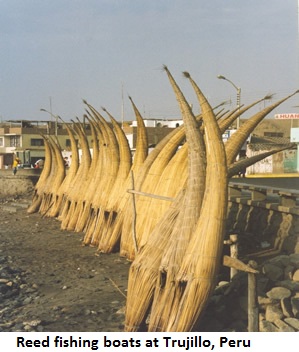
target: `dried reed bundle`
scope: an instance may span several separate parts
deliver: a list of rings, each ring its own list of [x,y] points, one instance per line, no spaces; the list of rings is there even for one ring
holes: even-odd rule
[[[250,134],[254,129],[264,118],[266,116],[274,109],[287,100],[299,92],[298,90],[292,94],[263,109],[263,110],[257,113],[243,123],[240,127],[228,140],[225,144],[228,165],[234,162],[242,146]]]
[[[165,168],[155,189],[155,194],[173,199],[175,198],[180,190],[185,187],[188,176],[188,170],[187,166],[188,158],[188,143],[185,143],[177,152]],[[167,210],[171,204],[170,201],[164,200],[162,199],[150,198],[148,217],[145,218],[141,236],[139,246],[144,246],[146,243],[154,228]]]
[[[238,107],[230,113],[223,119],[217,122],[222,133],[224,133],[225,130],[229,128],[234,121],[239,118],[247,111],[261,102],[272,99],[273,95],[269,94],[262,98],[242,108],[238,108]]]
[[[87,105],[90,110],[95,118],[101,121],[107,136],[107,143],[106,152],[107,160],[106,167],[102,169],[102,179],[101,181],[104,187],[99,187],[101,195],[93,199],[92,205],[93,211],[93,221],[86,234],[91,239],[90,244],[97,246],[99,242],[101,235],[101,228],[104,221],[105,213],[105,209],[115,182],[116,182],[120,164],[120,160],[119,147],[115,133],[104,118],[96,109],[86,102]]]
[[[39,211],[41,214],[45,215],[49,209],[53,204],[53,200],[56,196],[58,190],[65,177],[65,169],[60,147],[56,141],[55,141],[49,136],[48,138],[50,147],[52,151],[52,164],[51,171],[46,183]]]
[[[128,292],[128,300],[130,300],[130,311],[135,310],[135,317],[130,317],[126,322],[126,329],[129,331],[135,331],[140,329],[140,325],[144,320],[150,308],[150,305],[153,298],[153,288],[156,284],[158,277],[157,267],[165,253],[165,249],[169,247],[169,243],[171,236],[175,233],[176,235],[181,234],[181,236],[176,237],[174,242],[181,241],[183,246],[187,243],[196,223],[199,214],[201,202],[199,198],[204,189],[205,179],[205,156],[203,138],[199,130],[197,123],[188,103],[174,80],[166,66],[165,68],[179,103],[184,120],[187,141],[191,140],[191,147],[189,147],[189,161],[188,165],[189,177],[186,193],[180,200],[176,208],[176,216],[173,222],[173,228],[167,230],[167,236],[160,232],[159,224],[149,237],[147,242],[142,247],[142,251],[138,253],[131,267],[129,281],[131,280],[131,274],[134,278],[134,285]],[[161,236],[164,240],[164,248],[157,252],[152,250],[151,258],[146,258],[144,254],[155,243],[159,244]],[[142,306],[142,309],[134,306],[134,300],[131,301],[131,294],[136,300],[137,290],[139,299],[137,305]],[[160,220],[163,224],[168,220]],[[135,266],[138,266],[138,271],[135,271]],[[174,246],[176,250],[180,245]],[[152,311],[151,316],[152,321],[152,315],[156,313]],[[165,306],[164,300],[161,306]],[[140,258],[144,258],[142,263]],[[181,254],[185,252],[183,249]],[[149,265],[149,262],[154,265]]]
[[[123,225],[123,220],[127,218],[130,207],[129,208],[128,204],[130,200],[130,195],[126,192],[120,192],[118,199],[118,209],[113,220],[113,224],[105,229],[105,236],[106,246],[107,250],[112,251],[116,247],[118,247],[121,235],[121,229]],[[135,114],[137,122],[137,132],[136,151],[131,169],[131,172],[138,172],[140,167],[148,163],[144,159],[147,155],[148,146],[147,145],[147,134],[145,126],[141,115],[133,101],[132,98],[130,98]],[[124,189],[127,190],[130,186],[131,180],[129,175],[126,180],[124,185]],[[150,160],[153,157],[149,157]]]
[[[174,198],[178,192],[185,183],[187,175],[187,163],[188,159],[187,155],[188,149],[187,150],[188,143],[185,143],[183,147],[177,152],[165,169],[155,190],[155,193],[164,196]],[[140,243],[141,247],[145,243],[153,228],[159,219],[163,214],[169,206],[169,202],[150,198],[150,204],[147,218],[145,220],[142,237]],[[196,119],[200,124],[202,119],[201,115],[196,116]],[[219,118],[219,114],[215,113],[215,117]],[[213,108],[214,112],[219,106],[217,106]],[[184,155],[179,152],[183,152],[184,150]]]
[[[113,213],[113,225],[105,228],[104,233],[106,245],[105,243],[105,251],[112,251],[119,243],[121,231],[120,229],[122,225],[124,217],[119,214],[122,214],[122,209],[127,209],[127,203],[129,199],[129,196],[126,191],[129,187],[130,182],[130,178],[129,173],[122,187],[122,191],[118,193],[117,207],[118,211]],[[133,101],[131,97],[129,97],[134,111],[137,122],[137,132],[136,151],[134,157],[133,163],[130,170],[137,172],[147,156],[148,151],[147,140],[147,132],[141,115],[139,111]],[[117,191],[115,187],[116,193]]]
[[[45,159],[44,166],[42,170],[39,178],[35,186],[32,202],[30,206],[28,207],[27,212],[30,213],[38,212],[42,199],[42,195],[48,179],[51,172],[52,164],[52,150],[47,139],[44,135],[41,135],[44,141],[45,147]]]
[[[136,151],[134,157],[134,161],[132,166],[132,170],[135,172],[139,170],[141,166],[142,166],[148,155],[148,141],[147,130],[146,130],[142,116],[139,110],[135,104],[132,98],[129,95],[129,99],[132,105],[137,123],[137,132],[136,147]]]
[[[252,156],[248,158],[242,159],[238,161],[235,162],[228,167],[228,177],[230,178],[237,174],[245,168],[246,168],[258,162],[259,161],[264,159],[272,155],[287,149],[291,149],[295,146],[292,144],[288,144],[288,145],[265,152],[262,153],[257,155]]]
[[[202,248],[207,249],[208,255],[203,255],[200,261],[202,265],[196,265],[189,254],[188,259],[183,262],[182,269],[178,276],[180,278],[184,277],[184,282],[189,275],[184,270],[185,264],[197,269],[197,273],[192,270],[191,276],[192,280],[187,283],[187,288],[185,292],[181,289],[181,285],[178,285],[177,295],[174,295],[174,302],[172,302],[178,309],[178,316],[174,315],[174,321],[167,324],[167,329],[172,330],[176,325],[175,331],[186,331],[196,320],[202,311],[212,291],[215,284],[215,279],[220,265],[217,255],[210,258],[209,254],[218,254],[219,259],[221,253],[227,203],[227,180],[225,160],[225,154],[220,132],[216,123],[215,116],[211,121],[205,120],[206,128],[207,142],[209,149],[209,154],[207,170],[211,172],[209,176],[216,174],[223,176],[222,189],[221,188],[221,177],[219,181],[215,176],[211,179],[207,178],[207,184],[204,201],[208,204],[213,204],[212,195],[212,190],[219,189],[221,190],[219,205],[220,203],[220,210],[216,206],[212,207],[212,215],[216,221],[214,226],[211,225],[211,221],[208,220],[209,210],[205,210],[201,216],[197,227],[203,236],[207,237],[205,229],[211,229],[212,243],[215,243],[215,248],[211,248],[208,239],[204,238],[198,241]],[[147,292],[140,293],[140,285],[138,281],[138,276],[141,269],[141,255],[145,258],[144,253],[148,245],[142,246],[142,254],[138,255],[132,265],[132,272],[134,286],[138,285],[138,294],[132,294],[135,300],[138,298],[138,309],[136,319],[128,317],[126,321],[126,331],[134,331],[138,330],[149,310],[149,303],[144,305],[144,301],[151,302],[152,296],[152,286],[148,283],[155,280],[155,274],[154,270],[150,270],[143,272],[142,277],[146,276],[146,281]],[[194,309],[192,296],[193,297],[198,287],[202,287],[201,294],[202,302],[196,299],[196,306],[199,308],[193,313]],[[210,270],[211,277],[206,277],[203,281],[200,275],[205,272],[204,266]],[[182,306],[189,308],[188,314],[191,318],[191,323],[185,318]],[[203,98],[202,93],[197,91],[202,106],[208,105],[207,101]],[[173,311],[171,304],[165,315],[167,322],[168,314]],[[210,115],[211,107],[207,107],[206,117]],[[216,142],[213,149],[210,141]],[[164,296],[171,300],[169,293]],[[131,303],[129,311],[134,308]],[[144,273],[151,272],[150,276]],[[190,250],[195,247],[190,245]],[[209,209],[207,206],[202,209]],[[150,320],[152,321],[153,311]],[[138,271],[134,270],[138,267]],[[162,303],[161,306],[166,307]],[[157,302],[162,302],[157,299]]]
[[[88,190],[86,195],[85,206],[84,210],[81,215],[80,220],[81,226],[85,232],[85,235],[83,243],[86,244],[90,244],[93,236],[93,232],[95,224],[97,217],[97,213],[99,210],[99,205],[103,203],[101,189],[106,186],[104,185],[105,177],[105,170],[109,165],[110,160],[108,155],[109,143],[109,137],[107,129],[105,125],[99,118],[95,117],[94,118],[97,124],[97,127],[100,145],[99,154],[99,162],[96,169],[95,176],[91,181],[90,186]]]
[[[176,278],[175,284],[177,287],[176,294],[170,303],[172,308],[167,310],[171,312],[168,320],[167,325],[163,330],[170,331],[190,331],[192,327],[204,309],[215,286],[216,280],[216,276],[220,267],[223,242],[223,237],[227,208],[227,173],[225,152],[220,131],[213,111],[203,94],[191,77],[188,76],[198,98],[202,111],[203,121],[205,132],[206,156],[207,161],[206,172],[206,180],[202,205],[200,215],[194,232],[191,238]]]
[[[219,125],[221,121],[222,121],[230,117],[234,112],[238,110],[237,108],[233,110],[231,111],[232,110],[227,110],[223,111],[225,110],[223,109],[218,112],[215,112],[215,114],[218,124]]]
[[[82,150],[82,154],[80,163],[77,172],[73,181],[70,185],[68,195],[63,208],[59,216],[59,220],[61,220],[61,229],[65,230],[70,229],[68,226],[69,222],[73,215],[75,211],[77,202],[82,196],[81,187],[88,177],[88,175],[91,163],[91,156],[88,141],[86,136],[83,132],[81,128],[78,124],[74,124],[74,129],[79,140],[80,145]]]
[[[107,204],[107,209],[116,210],[119,202],[120,194],[123,194],[124,190],[124,185],[127,179],[132,166],[132,157],[130,147],[126,136],[124,132],[112,115],[105,109],[105,110],[109,117],[112,123],[114,132],[116,136],[119,148],[120,161],[117,176]]]
[[[109,234],[107,233],[107,229],[112,226],[118,213],[121,198],[127,189],[127,182],[128,176],[132,166],[132,157],[128,141],[124,132],[116,121],[110,113],[104,108],[111,120],[117,139],[119,147],[120,155],[120,162],[117,177],[112,189],[111,194],[105,207],[104,212],[103,222],[102,226],[101,237],[99,241],[98,250],[105,252],[109,252],[113,250],[113,247],[110,246]]]
[[[68,193],[69,188],[73,181],[78,170],[79,164],[79,156],[78,149],[75,138],[73,130],[65,123],[65,128],[66,128],[71,142],[72,160],[70,167],[62,183],[57,192],[55,199],[53,200],[54,204],[45,215],[52,217],[57,217],[63,206]]]
[[[51,156],[51,167],[50,172],[47,179],[45,180],[41,194],[41,202],[38,211],[40,212],[42,207],[45,208],[45,203],[50,191],[50,183],[53,182],[54,178],[55,178],[55,174],[57,166],[56,163],[56,159],[55,152],[53,148],[53,140],[50,140],[49,135],[47,139],[48,141],[48,145],[50,150]]]
[[[95,178],[95,174],[99,160],[99,145],[98,141],[96,128],[92,120],[89,119],[88,116],[84,116],[85,119],[89,121],[90,129],[91,127],[92,143],[92,155],[88,172],[85,179],[82,180],[80,188],[80,194],[77,195],[74,205],[76,206],[69,220],[67,227],[68,230],[77,230],[77,222],[79,221],[80,215],[83,211],[86,203],[87,193],[90,186],[91,181]],[[82,130],[83,135],[86,133]],[[88,143],[86,137],[86,141],[88,145]]]
[[[189,217],[196,220],[199,212],[198,204],[200,204],[199,198],[202,197],[204,187],[205,173],[205,155],[203,137],[199,131],[199,127],[187,101],[167,68],[166,66],[165,68],[179,103],[184,121],[184,125],[189,124],[188,132],[187,141],[191,138],[193,138],[194,142],[191,150],[187,149],[188,142],[183,148],[189,153],[189,159],[184,154],[185,162],[180,161],[180,167],[174,164],[174,166],[172,173],[166,166],[165,170],[165,174],[169,176],[168,183],[170,188],[176,192],[181,189],[182,183],[175,183],[175,175],[184,175],[184,171],[187,171],[187,161],[194,158],[194,154],[200,153],[199,160],[201,161],[196,163],[194,162],[188,163],[188,173],[189,181],[187,186],[186,197],[191,199],[182,206],[182,211],[178,218],[178,221],[184,222],[184,219],[189,219]],[[155,223],[152,220],[150,225],[148,220],[145,227],[145,233],[142,237],[141,244],[145,243]],[[156,200],[151,200],[152,205],[150,213],[151,217],[156,215],[156,209],[160,209]],[[161,179],[156,190],[157,195],[163,193],[163,189],[166,185]],[[185,231],[179,231],[183,242],[185,243],[189,235],[187,228],[186,231],[186,239],[185,236]],[[188,226],[193,227],[193,221],[187,220]],[[182,228],[180,222],[176,226],[177,230]],[[173,159],[180,157],[180,153],[177,153]],[[190,212],[189,208],[194,208],[194,213]],[[180,180],[185,184],[185,179]],[[199,122],[202,118],[198,118]],[[198,182],[194,182],[195,178]],[[171,194],[167,194],[168,196],[172,196]],[[197,217],[193,215],[197,213]],[[170,165],[171,170],[172,165]]]
[[[137,175],[136,189],[143,192],[155,194],[155,188],[165,168],[175,154],[179,145],[182,141],[182,130],[181,133],[175,133],[173,136],[156,157],[148,170],[146,175],[141,185],[138,181],[139,175]],[[135,257],[135,249],[132,240],[132,221],[133,217],[127,217],[124,220],[122,228],[121,243],[120,254],[131,260]],[[137,231],[137,242],[141,242],[141,236],[143,231],[144,223],[148,213],[150,212],[149,208],[150,200],[148,197],[136,196],[136,217],[137,221],[136,225]]]
[[[188,176],[186,194],[181,206],[179,214],[170,236],[169,243],[162,256],[152,309],[149,330],[155,331],[164,330],[166,327],[172,306],[171,302],[175,301],[180,295],[178,291],[180,288],[173,284],[179,268],[181,264],[188,245],[194,231],[200,212],[205,187],[206,169],[205,147],[202,133],[198,128],[195,119],[193,115],[183,110],[182,112],[186,131],[186,137],[188,144]],[[189,105],[184,98],[178,86],[167,69],[168,76],[175,92],[180,105],[185,104]],[[207,111],[204,105],[202,111],[203,119]],[[188,73],[184,74],[190,78]]]
[[[174,198],[179,190],[183,187],[181,186],[186,183],[188,172],[187,168],[188,156],[187,157],[188,149],[188,143],[185,143],[182,148],[178,151],[165,168],[157,186],[154,193],[167,197]],[[154,206],[150,205],[147,217],[144,224],[142,238],[139,245],[143,246],[146,242],[148,237],[161,216],[162,216],[169,206],[169,202],[164,200],[160,200],[156,201],[151,199],[150,202],[154,202]],[[198,122],[202,121],[201,120],[201,115],[195,117]],[[219,117],[215,112],[215,116]],[[217,105],[214,109],[213,110],[217,109]]]
[[[128,291],[126,304],[125,325],[125,331],[139,331],[145,329],[145,322],[150,310],[157,276],[162,254],[168,243],[168,238],[177,216],[180,205],[184,196],[184,191],[181,191],[177,197],[160,220],[146,245],[140,249],[130,268],[128,284]]]
[[[180,173],[183,177],[185,164],[183,157],[183,153],[179,153],[179,148],[183,140],[185,139],[184,130],[181,130],[181,132],[174,135],[173,137],[158,156],[148,171],[147,175],[140,187],[141,191],[155,194],[167,197],[175,197],[177,194],[179,189],[174,182],[176,180],[178,186],[180,179],[177,174]],[[138,207],[147,208],[150,213],[154,203],[151,207],[150,203],[157,201],[157,199],[148,197],[142,197],[138,198]],[[137,226],[143,223],[143,219],[140,218],[140,220]],[[145,226],[141,225],[141,229]],[[183,179],[181,183],[184,183]],[[169,204],[168,202],[163,204]]]
[[[144,329],[145,321],[151,311],[149,331],[189,331],[202,313],[215,286],[215,279],[221,263],[224,227],[227,210],[227,179],[240,170],[274,153],[292,147],[290,145],[235,162],[236,157],[242,145],[259,122],[272,110],[299,91],[288,96],[253,116],[241,126],[224,146],[220,135],[242,114],[261,101],[272,98],[271,94],[247,106],[228,112],[223,109],[216,114],[212,108],[199,88],[189,74],[185,73],[195,91],[202,111],[201,115],[195,117],[186,99],[166,66],[165,70],[176,96],[184,121],[184,126],[178,128],[162,140],[149,156],[147,136],[142,116],[130,96],[138,125],[137,134],[137,148],[133,163],[127,139],[119,125],[105,108],[112,124],[113,129],[97,110],[85,101],[88,108],[87,115],[91,128],[93,141],[93,155],[91,159],[85,128],[80,123],[73,126],[84,153],[80,164],[74,133],[68,129],[72,144],[73,160],[72,167],[66,176],[60,146],[50,137],[44,137],[46,148],[46,163],[35,189],[33,200],[28,212],[38,211],[47,216],[59,216],[62,229],[85,231],[84,243],[98,246],[98,250],[108,252],[113,250],[120,244],[120,254],[134,261],[130,270],[126,317],[126,331],[136,331]],[[127,193],[131,180],[131,171],[135,178],[135,190],[175,198],[173,204],[163,200],[136,195],[137,221],[134,226],[133,212],[130,202],[132,196]],[[136,238],[132,238],[132,225],[138,230]],[[179,146],[185,138],[188,142],[178,151]]]
[[[98,191],[101,180],[102,170],[105,158],[104,156],[105,152],[105,143],[103,135],[103,127],[101,122],[97,121],[90,115],[88,119],[93,128],[95,135],[93,138],[93,153],[96,152],[96,156],[92,158],[93,168],[92,176],[89,178],[89,182],[86,189],[85,194],[80,213],[78,214],[78,218],[75,229],[76,232],[83,232],[86,227],[92,212],[92,203],[95,195]]]

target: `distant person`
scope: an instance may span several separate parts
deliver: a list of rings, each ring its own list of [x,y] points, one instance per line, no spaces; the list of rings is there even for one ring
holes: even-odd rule
[[[248,168],[244,167],[238,172],[238,176],[241,177],[245,178],[246,177],[246,173],[247,169]],[[243,160],[247,159],[247,155],[245,154],[246,155],[242,155],[239,160]]]
[[[243,169],[239,171],[238,176],[241,177],[245,178],[246,176],[246,168],[243,168]]]
[[[69,167],[69,164],[68,157],[64,157],[64,163],[65,167]]]
[[[12,167],[13,171],[13,175],[16,175],[18,168],[18,167],[20,163],[20,159],[17,157],[13,160]]]

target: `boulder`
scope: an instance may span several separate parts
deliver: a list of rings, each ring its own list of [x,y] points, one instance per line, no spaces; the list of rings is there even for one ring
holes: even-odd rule
[[[284,287],[273,287],[271,290],[266,293],[267,297],[274,300],[280,300],[284,298],[288,298],[291,296],[292,292],[288,289]]]

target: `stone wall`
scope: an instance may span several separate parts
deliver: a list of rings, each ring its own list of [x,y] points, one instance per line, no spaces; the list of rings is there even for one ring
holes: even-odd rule
[[[288,254],[295,253],[299,253],[299,207],[284,207],[276,204],[264,202],[256,202],[245,199],[231,199],[229,203],[227,227],[227,233],[239,233],[240,250],[245,254],[257,252],[263,252],[267,253],[272,251],[277,254],[282,253]]]
[[[251,259],[257,262],[259,274],[256,275],[257,289],[258,331],[267,332],[299,332],[299,208],[282,206],[277,203],[253,201],[245,198],[231,198],[229,203],[227,229],[227,235],[234,233],[238,234],[239,250],[239,259],[246,263]],[[220,283],[214,294],[208,307],[204,327],[210,331],[248,331],[248,281],[247,274],[239,271],[230,282],[226,281]],[[212,325],[217,330],[211,330]]]
[[[33,192],[35,185],[39,177],[38,175],[22,175],[21,173],[14,176],[10,174],[6,173],[6,175],[3,175],[3,171],[0,175],[0,198],[3,198],[9,196],[19,195],[26,194],[32,192]]]
[[[299,254],[292,254],[290,255],[280,255],[259,264],[256,279],[257,290],[256,295],[256,305],[258,312],[257,330],[263,332],[299,332]],[[212,297],[197,331],[221,332],[222,331],[248,331],[248,275],[244,272],[238,272],[233,278],[231,282],[223,281],[219,283]]]

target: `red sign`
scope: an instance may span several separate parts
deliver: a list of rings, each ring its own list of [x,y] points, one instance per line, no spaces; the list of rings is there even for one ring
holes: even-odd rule
[[[275,119],[299,119],[299,113],[287,113],[285,114],[277,114],[273,115],[275,116]]]

